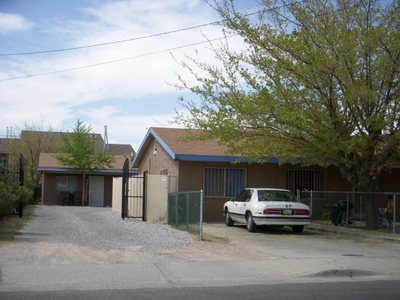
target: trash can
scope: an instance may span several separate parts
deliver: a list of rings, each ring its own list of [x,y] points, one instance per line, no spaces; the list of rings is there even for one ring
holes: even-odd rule
[[[347,217],[346,224],[351,224],[353,223],[352,218],[353,202],[351,201],[343,200],[338,203],[338,205],[340,210],[343,217]]]
[[[341,224],[342,214],[340,212],[340,207],[336,204],[331,207],[331,217],[332,225],[333,223],[336,227],[340,222]]]

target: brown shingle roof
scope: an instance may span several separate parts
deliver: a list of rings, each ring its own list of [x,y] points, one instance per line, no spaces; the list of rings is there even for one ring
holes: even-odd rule
[[[201,131],[193,129],[171,128],[152,128],[157,135],[164,141],[175,154],[207,155],[214,156],[226,156],[227,147],[223,145],[220,145],[216,139],[210,140],[199,140],[195,141],[191,140],[188,140],[188,135],[197,135]]]
[[[63,165],[54,157],[54,153],[40,153],[39,160],[38,171],[42,170],[61,169],[69,169],[69,167]],[[105,168],[105,170],[122,170],[123,165],[125,160],[125,156],[121,155],[115,155],[113,164],[111,168]]]
[[[133,156],[135,153],[134,149],[133,148],[130,144],[109,144],[109,151],[115,155]]]
[[[173,128],[163,128],[155,127],[149,129],[139,149],[132,162],[132,167],[137,168],[140,164],[141,160],[145,157],[145,153],[151,152],[155,150],[154,147],[162,147],[172,159],[184,161],[202,161],[225,162],[234,162],[242,156],[228,155],[226,146],[220,145],[217,139],[206,140],[198,139],[188,139],[188,136],[194,136],[197,134],[201,134],[201,131],[193,129]]]

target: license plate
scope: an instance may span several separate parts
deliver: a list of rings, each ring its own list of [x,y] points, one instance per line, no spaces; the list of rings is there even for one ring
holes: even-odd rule
[[[292,210],[282,210],[282,215],[292,215]]]

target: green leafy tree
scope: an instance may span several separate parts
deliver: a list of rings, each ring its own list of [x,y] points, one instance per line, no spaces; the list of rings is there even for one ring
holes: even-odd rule
[[[183,64],[196,79],[197,84],[190,84],[187,79],[180,78],[180,86],[200,96],[200,101],[181,99],[182,106],[189,111],[189,115],[178,115],[178,120],[187,126],[206,130],[203,138],[214,137],[226,144],[232,153],[238,153],[260,160],[269,156],[281,157],[281,162],[291,161],[309,164],[338,166],[343,176],[358,190],[372,192],[377,190],[379,177],[399,159],[400,133],[400,2],[395,0],[385,8],[380,0],[349,0],[263,1],[258,14],[244,14],[237,11],[234,1],[213,1],[213,6],[221,16],[227,30],[242,37],[247,47],[245,51],[232,51],[227,44],[215,48],[215,55],[223,67],[210,65],[193,58]],[[375,227],[376,204],[371,197],[368,201],[367,214],[368,227]]]
[[[54,156],[64,165],[69,167],[78,172],[82,173],[82,205],[86,204],[86,197],[88,189],[88,185],[86,182],[86,178],[88,174],[92,173],[96,170],[106,167],[111,167],[114,159],[113,154],[106,152],[99,152],[96,148],[96,141],[92,133],[91,135],[92,127],[85,125],[82,121],[78,120],[72,133],[65,135],[63,146],[61,148],[61,152]]]

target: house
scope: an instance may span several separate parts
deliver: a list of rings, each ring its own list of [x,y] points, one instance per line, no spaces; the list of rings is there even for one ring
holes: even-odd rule
[[[208,222],[217,221],[222,221],[222,211],[223,203],[235,195],[245,187],[263,187],[286,188],[294,191],[298,190],[335,191],[351,191],[350,183],[343,179],[338,169],[332,166],[324,168],[317,166],[303,167],[299,165],[286,164],[282,165],[278,164],[278,159],[272,158],[264,163],[256,163],[244,160],[240,155],[227,155],[227,148],[214,140],[200,140],[196,141],[187,139],[188,134],[196,134],[196,130],[177,128],[153,128],[149,129],[132,162],[132,167],[139,169],[140,174],[153,174],[169,175],[176,178],[177,191],[204,190],[204,221]],[[400,170],[393,170],[394,174],[386,174],[382,180],[382,190],[389,191],[397,189]]]
[[[82,205],[82,176],[81,172],[76,172],[69,167],[63,165],[55,158],[53,153],[41,153],[39,159],[39,166],[37,170],[41,172],[42,180],[42,204],[49,205]],[[113,178],[122,176],[122,168],[126,157],[123,155],[115,155],[113,166],[110,168],[100,169],[88,175],[89,191],[87,197],[87,201],[84,205],[103,207],[112,205],[112,194]]]
[[[48,205],[85,205],[101,207],[112,205],[112,201],[113,177],[122,177],[122,170],[126,157],[132,158],[135,153],[131,145],[127,144],[105,144],[100,134],[93,134],[96,144],[97,151],[107,151],[114,154],[114,159],[113,164],[110,168],[98,169],[88,175],[87,180],[89,187],[88,195],[86,195],[86,202],[82,204],[82,192],[83,188],[82,173],[75,171],[70,167],[62,165],[54,156],[54,153],[40,153],[38,166],[37,170],[41,173],[41,203]],[[60,133],[64,135],[69,133]]]

